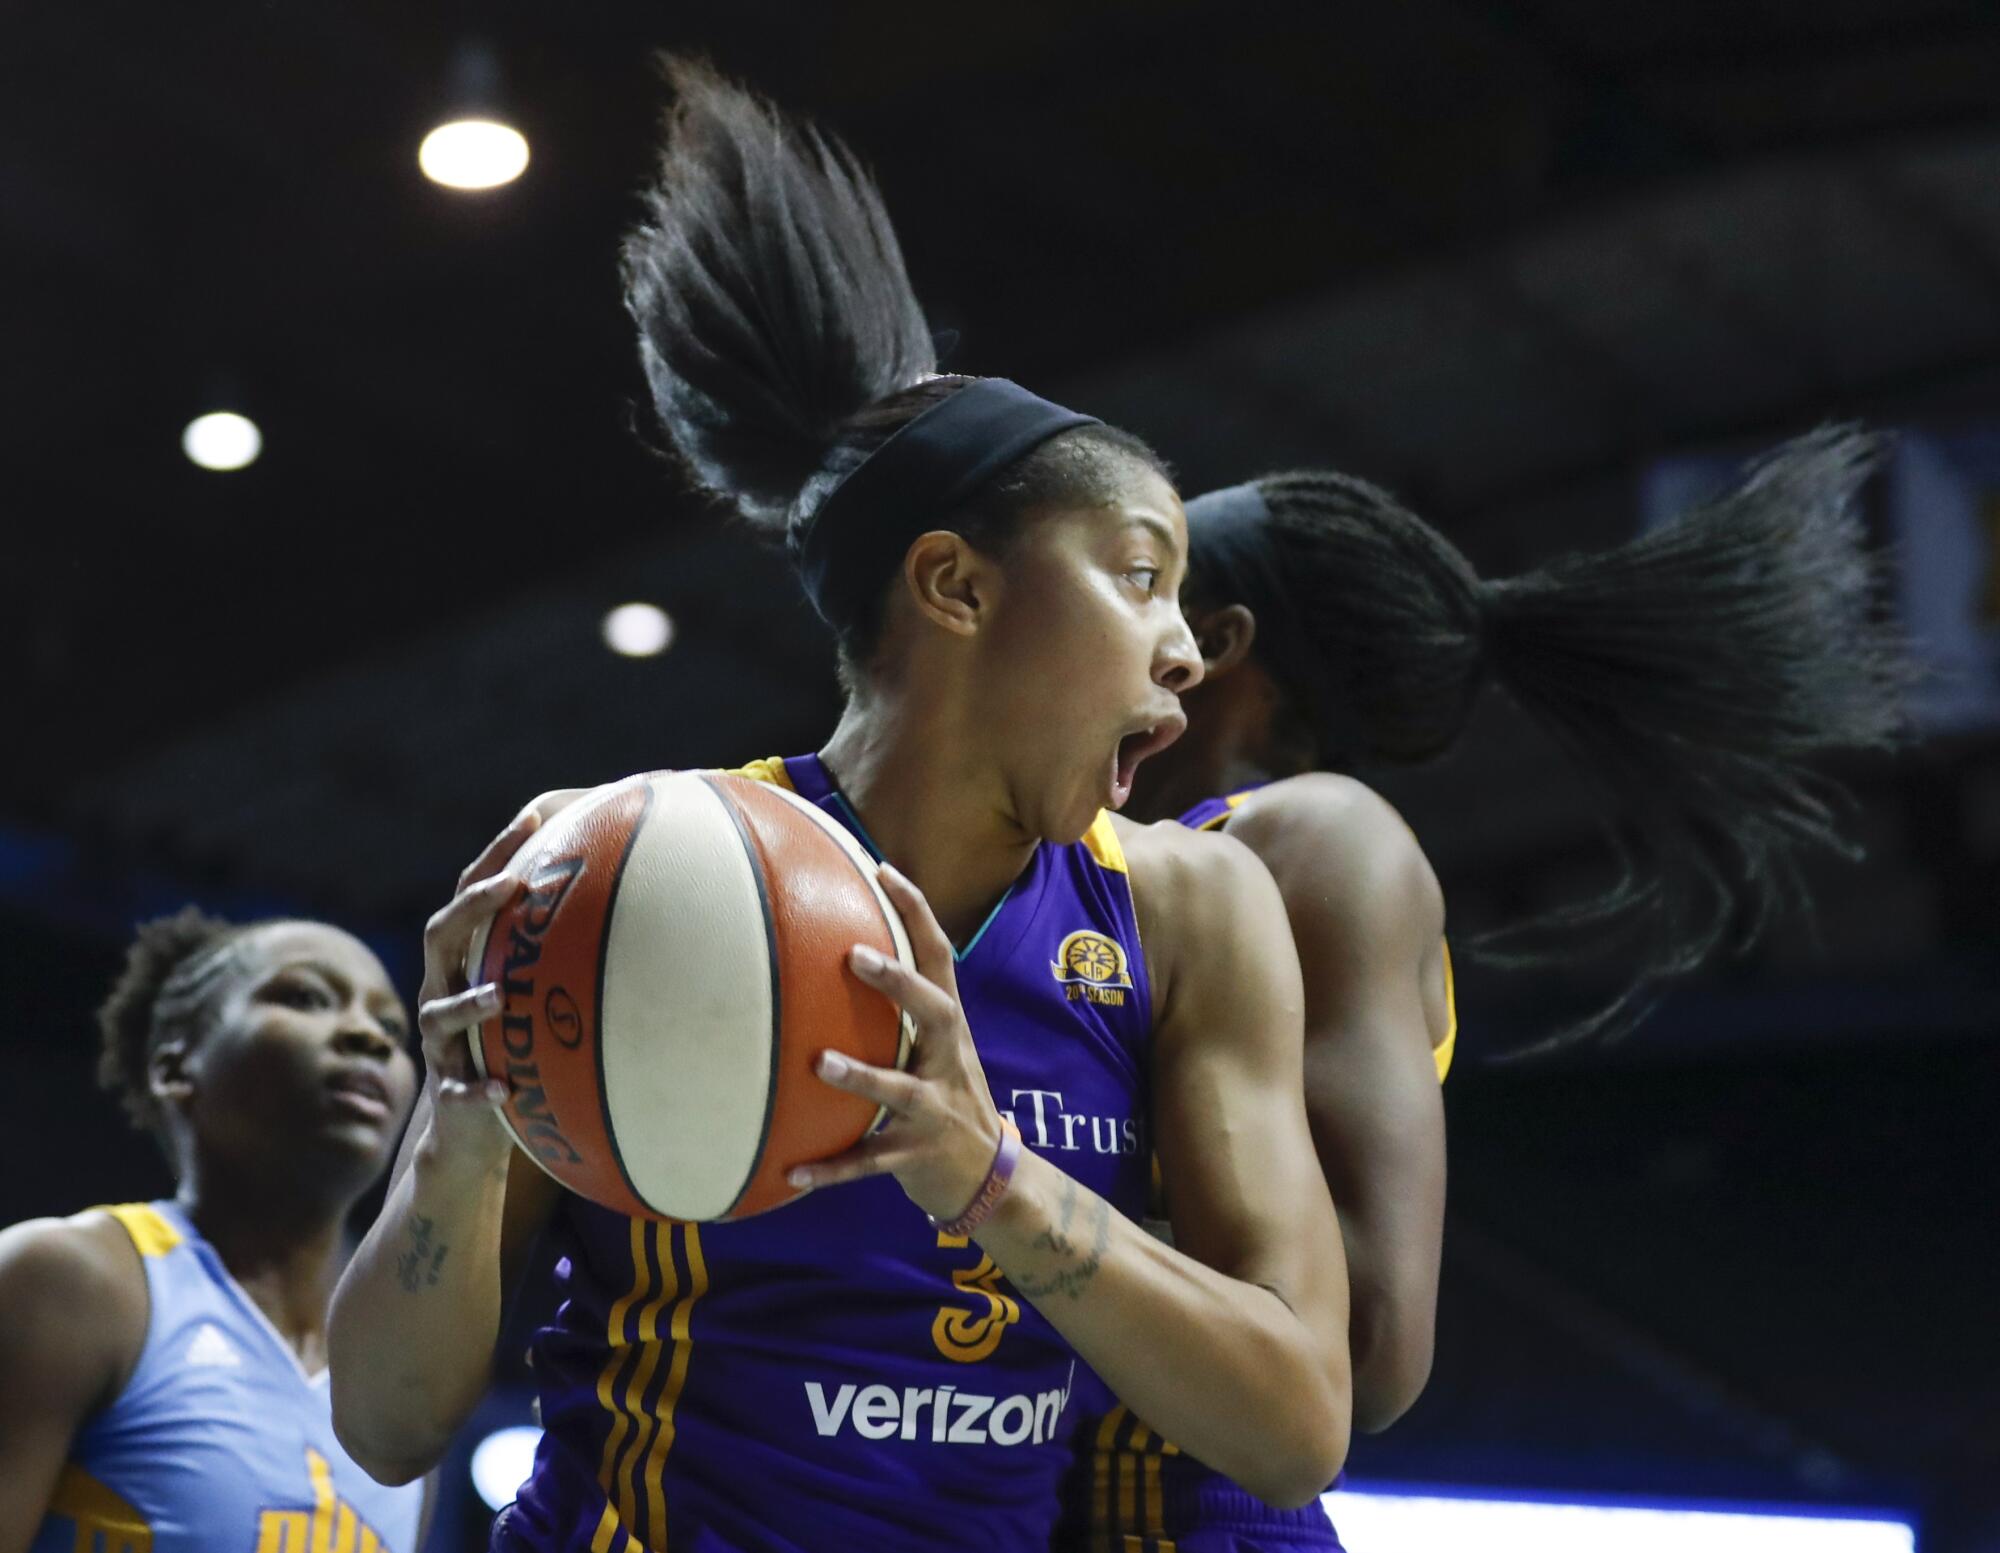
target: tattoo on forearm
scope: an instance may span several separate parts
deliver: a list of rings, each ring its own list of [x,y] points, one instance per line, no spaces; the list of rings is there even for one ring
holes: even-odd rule
[[[410,1247],[396,1258],[396,1264],[399,1281],[406,1292],[415,1293],[423,1286],[430,1286],[438,1283],[442,1266],[449,1248],[445,1243],[433,1241],[434,1221],[427,1216],[415,1215],[408,1226]]]
[[[1093,1195],[1084,1209],[1086,1230],[1073,1237],[1071,1232],[1080,1192],[1073,1178],[1064,1182],[1055,1225],[1035,1237],[1033,1245],[1052,1254],[1055,1264],[1045,1272],[1011,1278],[1016,1289],[1031,1300],[1059,1294],[1073,1300],[1081,1297],[1098,1272],[1109,1243],[1111,1231],[1111,1208],[1105,1200]],[[1087,1237],[1089,1241],[1087,1250],[1082,1242]]]

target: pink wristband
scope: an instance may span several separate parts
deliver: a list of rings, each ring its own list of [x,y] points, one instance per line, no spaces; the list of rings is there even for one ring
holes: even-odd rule
[[[941,1234],[966,1238],[989,1217],[1007,1191],[1019,1159],[1022,1145],[1019,1132],[1014,1123],[1003,1116],[1001,1137],[993,1161],[983,1182],[967,1207],[958,1216],[947,1222],[931,1217],[930,1221]]]

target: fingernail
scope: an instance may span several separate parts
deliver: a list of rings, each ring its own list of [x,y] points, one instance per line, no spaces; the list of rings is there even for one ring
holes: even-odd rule
[[[884,862],[880,866],[879,871],[880,875],[907,884],[907,878],[892,864]]]
[[[821,1074],[828,1078],[840,1078],[848,1072],[851,1065],[842,1054],[832,1051],[822,1053],[819,1065]]]
[[[852,949],[851,956],[852,964],[859,970],[870,972],[880,971],[885,963],[883,956],[875,949],[866,945],[857,945]]]
[[[479,1008],[498,1010],[502,1003],[502,993],[498,984],[489,982],[478,989],[474,1001]]]
[[[795,1188],[804,1188],[810,1184],[810,1172],[806,1167],[801,1166],[792,1168],[787,1177],[788,1183]]]
[[[495,1104],[504,1104],[510,1097],[510,1091],[507,1084],[503,1081],[495,1079],[488,1081],[485,1087],[486,1099]]]

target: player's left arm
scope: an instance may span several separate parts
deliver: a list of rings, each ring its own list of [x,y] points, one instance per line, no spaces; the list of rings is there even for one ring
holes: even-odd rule
[[[1335,1213],[1313,1147],[1302,1096],[1302,985],[1283,903],[1268,873],[1243,846],[1226,837],[1163,827],[1124,829],[1154,996],[1153,1124],[1176,1242],[1167,1248],[1095,1199],[1068,1209],[1082,1189],[1065,1180],[1053,1227],[1032,1185],[978,1238],[1015,1285],[1071,1340],[1132,1412],[1185,1451],[1274,1504],[1307,1504],[1333,1480],[1346,1458],[1351,1410],[1347,1283]]]
[[[1158,1143],[1183,1251],[1162,1243],[1043,1155],[1023,1150],[1007,1193],[972,1237],[1105,1382],[1161,1435],[1258,1496],[1286,1507],[1311,1503],[1342,1467],[1351,1429],[1346,1286],[1337,1221],[1313,1150],[1301,1093],[1302,995],[1297,961],[1276,886],[1253,856],[1233,840],[1162,827],[1127,846],[1154,985]],[[956,1214],[971,1198],[994,1153],[999,1125],[957,993],[950,946],[920,893],[886,867],[881,879],[911,933],[915,968],[856,952],[855,973],[910,1011],[919,1035],[906,1073],[821,1056],[820,1076],[891,1109],[890,1123],[847,1154],[793,1171],[796,1184],[821,1187],[889,1171],[928,1213]]]
[[[1352,1404],[1347,1274],[1336,1213],[1317,1159],[1303,1099],[1302,978],[1283,901],[1266,869],[1235,840],[1162,826],[1149,829],[1146,841],[1128,847],[1137,874],[1134,891],[1155,986],[1154,1103],[1155,1142],[1177,1249],[1265,1297],[1258,1315],[1273,1324],[1285,1367],[1278,1373],[1337,1421],[1338,1458],[1345,1459]],[[1137,1413],[1182,1443],[1139,1396],[1119,1392]]]

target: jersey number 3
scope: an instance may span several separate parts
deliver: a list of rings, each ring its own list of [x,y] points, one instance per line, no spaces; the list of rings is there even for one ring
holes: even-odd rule
[[[1001,1270],[983,1251],[976,1265],[951,1271],[952,1286],[972,1304],[944,1304],[936,1313],[932,1326],[932,1340],[938,1352],[949,1360],[969,1364],[987,1359],[997,1348],[1009,1326],[1019,1321],[1020,1309],[1017,1300],[1000,1290]],[[969,1245],[967,1237],[940,1234],[936,1239],[939,1249],[959,1249]]]

